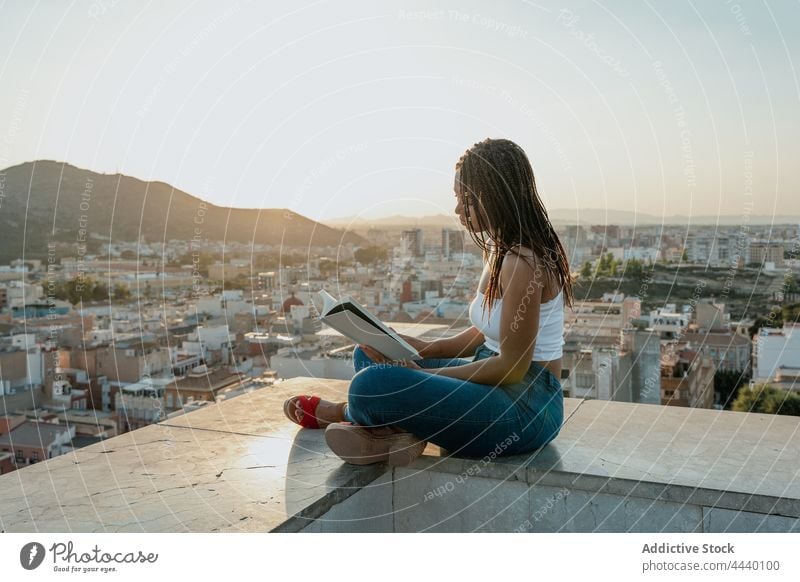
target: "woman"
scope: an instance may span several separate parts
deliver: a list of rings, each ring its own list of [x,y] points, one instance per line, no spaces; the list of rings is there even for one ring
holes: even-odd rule
[[[455,211],[477,245],[483,250],[485,266],[470,308],[471,327],[451,338],[429,341],[402,336],[424,359],[393,362],[368,346],[360,345],[354,349],[354,374],[346,403],[333,403],[304,395],[287,400],[284,409],[288,417],[302,426],[324,428],[327,445],[344,460],[357,465],[385,461],[392,465],[406,465],[420,455],[429,441],[454,453],[470,456],[521,454],[540,448],[556,437],[563,421],[563,396],[560,383],[564,301],[572,305],[572,282],[566,255],[538,195],[530,162],[520,147],[507,139],[486,139],[466,151],[457,163],[454,188],[457,203]],[[474,360],[461,359],[474,354]]]

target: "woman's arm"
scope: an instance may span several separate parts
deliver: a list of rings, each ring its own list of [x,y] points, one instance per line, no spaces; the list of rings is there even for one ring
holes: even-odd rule
[[[504,289],[500,328],[500,352],[497,356],[487,358],[461,366],[424,370],[431,373],[489,385],[513,384],[522,380],[529,369],[537,334],[542,292],[544,284],[545,270],[540,261],[534,260],[533,265],[517,255],[509,254],[504,260],[501,270],[501,282]]]
[[[471,327],[452,337],[440,339],[429,342],[420,354],[426,358],[455,358],[473,355],[476,349],[484,343],[484,335],[474,326]]]
[[[472,325],[471,327],[452,337],[430,341],[398,333],[398,335],[416,349],[422,358],[454,358],[473,355],[475,351],[484,341],[484,335]],[[368,346],[361,344],[357,344],[374,362],[385,363],[392,362],[392,360]],[[395,329],[390,327],[396,333]]]
[[[519,382],[522,378],[514,375],[514,371],[508,367],[499,355],[459,366],[454,366],[436,369],[419,369],[432,374],[450,377],[491,386],[497,386]]]

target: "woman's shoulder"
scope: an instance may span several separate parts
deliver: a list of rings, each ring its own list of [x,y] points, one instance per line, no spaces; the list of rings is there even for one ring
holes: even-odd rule
[[[527,271],[531,273],[536,277],[544,277],[546,292],[549,292],[551,286],[555,284],[554,279],[554,275],[550,269],[546,268],[547,264],[544,259],[530,248],[520,244],[516,244],[511,246],[506,253],[501,273],[505,275],[507,271],[509,275],[521,267],[528,267]]]
[[[530,248],[520,244],[515,244],[510,246],[506,253],[505,257],[512,256],[517,256],[532,259],[536,259],[537,257],[536,253]]]

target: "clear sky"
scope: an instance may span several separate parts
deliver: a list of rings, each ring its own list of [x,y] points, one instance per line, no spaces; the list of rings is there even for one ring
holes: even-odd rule
[[[453,212],[453,165],[466,147],[488,136],[516,140],[527,151],[548,208],[608,208],[660,214],[799,214],[800,205],[800,3],[796,1],[746,1],[464,2],[323,1],[313,2],[168,2],[116,0],[44,2],[18,0],[0,2],[0,168],[35,159],[53,159],[100,171],[165,181],[214,203],[240,207],[287,207],[315,220],[346,216],[422,215]]]

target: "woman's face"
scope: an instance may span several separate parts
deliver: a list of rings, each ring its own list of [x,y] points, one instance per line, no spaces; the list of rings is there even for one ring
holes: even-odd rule
[[[469,218],[471,230],[475,232],[480,232],[481,228],[478,222],[477,214],[479,210],[476,206],[474,199],[468,197],[466,201],[461,194],[462,185],[460,181],[460,169],[456,169],[454,184],[454,190],[457,203],[455,211],[459,218],[462,225],[467,227],[467,216],[465,204],[469,204]]]

